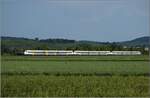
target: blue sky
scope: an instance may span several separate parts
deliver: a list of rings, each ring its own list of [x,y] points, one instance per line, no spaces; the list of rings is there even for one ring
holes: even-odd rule
[[[150,20],[149,19],[150,15],[149,12],[150,4],[149,0],[0,0],[1,6],[1,35],[6,36],[23,37],[32,38],[39,37],[40,39],[53,38],[63,38],[79,40],[104,41],[121,41],[130,40],[138,37],[145,36],[149,35]]]

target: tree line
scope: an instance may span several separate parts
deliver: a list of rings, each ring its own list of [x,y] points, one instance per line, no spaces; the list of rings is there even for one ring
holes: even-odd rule
[[[2,44],[1,47],[1,53],[2,55],[6,54],[13,55],[23,55],[23,52],[26,50],[83,50],[87,51],[85,50],[90,51],[141,51],[143,55],[144,54],[148,54],[149,52],[147,49],[146,51],[144,46],[142,47],[125,47],[121,45],[115,44],[117,43],[112,43],[105,45],[94,45],[86,43],[81,43],[83,44],[78,44],[66,46],[62,46],[62,45],[58,47],[54,47],[47,45],[42,45],[25,47],[19,46],[20,47],[14,46],[9,46]]]
[[[12,55],[21,55],[26,50],[78,50],[100,51],[141,51],[143,55],[144,54],[149,54],[149,51],[144,48],[148,46],[143,45],[131,46],[119,43],[113,42],[102,42],[84,41],[80,41],[65,39],[41,39],[37,38],[33,39],[22,38],[10,37],[1,37],[1,54],[3,55],[7,54]]]

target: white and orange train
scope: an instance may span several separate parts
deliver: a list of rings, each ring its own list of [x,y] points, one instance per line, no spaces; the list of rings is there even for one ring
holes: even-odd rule
[[[77,51],[69,50],[25,50],[24,53],[24,55],[53,55],[53,56],[57,55],[55,56],[59,55],[57,56],[62,55],[66,56],[71,55],[76,55],[83,56],[81,55],[85,56],[98,55],[96,56],[105,55],[141,55],[141,52],[139,51],[83,51],[75,50]]]

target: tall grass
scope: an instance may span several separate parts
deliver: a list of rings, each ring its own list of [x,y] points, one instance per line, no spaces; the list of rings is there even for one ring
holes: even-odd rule
[[[57,97],[62,96],[60,97],[66,96],[73,97],[77,96],[84,97],[94,97],[107,96],[111,97],[116,96],[124,96],[128,97],[143,96],[149,96],[149,82],[150,78],[148,77],[138,76],[140,77],[132,76],[125,77],[119,76],[111,76],[113,77],[108,76],[104,76],[100,77],[96,76],[50,76],[40,75],[34,76],[30,75],[24,76],[16,75],[12,76],[2,75],[2,96],[13,97],[13,96],[16,97],[16,96],[21,97],[28,97],[26,96],[35,97],[39,97],[37,96],[44,97],[49,97],[47,96]]]
[[[123,96],[130,97],[146,97],[150,96],[149,91],[149,84],[150,80],[149,73],[150,69],[148,56],[45,56],[6,56],[2,56],[1,69],[1,90],[2,97],[65,97],[79,97],[77,96],[84,97],[99,97],[103,96],[108,97],[118,96],[119,97]]]

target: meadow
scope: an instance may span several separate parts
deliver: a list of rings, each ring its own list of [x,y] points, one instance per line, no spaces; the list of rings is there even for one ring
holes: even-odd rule
[[[129,97],[144,96],[150,96],[149,89],[149,84],[150,80],[149,73],[150,69],[149,62],[149,57],[145,55],[141,56],[2,56],[1,61],[1,85],[2,83],[1,90],[2,90],[1,95],[7,97],[11,97],[11,96],[15,97],[17,96],[22,97],[33,96],[31,97],[44,96],[52,96],[56,97],[67,96],[71,97],[76,96],[88,97],[93,96],[93,97],[110,96],[108,97],[115,96],[125,96]]]

